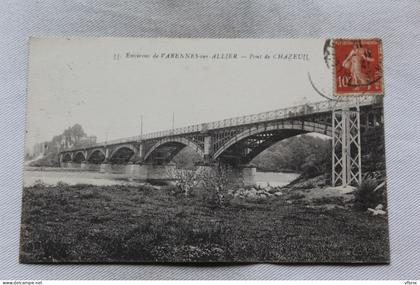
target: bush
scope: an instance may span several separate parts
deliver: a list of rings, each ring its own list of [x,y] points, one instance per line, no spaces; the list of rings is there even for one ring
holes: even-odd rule
[[[222,165],[218,165],[211,171],[203,172],[200,176],[202,183],[203,187],[208,191],[209,195],[207,196],[209,205],[214,207],[218,207],[222,206],[226,202],[225,198],[227,195],[228,190],[236,186],[233,171],[231,167]]]
[[[305,198],[305,195],[304,195],[300,193],[293,193],[290,197],[290,199],[295,200],[297,200]]]
[[[303,176],[307,178],[312,178],[321,175],[325,175],[325,174],[330,172],[332,160],[331,162],[331,152],[327,147],[324,151],[316,154],[312,154],[306,158],[304,162],[301,166],[301,171]]]
[[[144,185],[140,185],[138,188],[139,191],[144,193],[145,194],[150,194],[156,191],[156,188],[155,187],[151,185],[146,184]]]
[[[93,190],[90,189],[85,191],[80,194],[80,198],[85,199],[100,199],[108,202],[112,200],[111,196],[109,196],[109,194],[103,192],[97,188],[93,188]]]
[[[43,181],[44,180],[38,179],[36,180],[35,180],[33,185],[32,188],[35,189],[44,189],[50,186],[52,186],[47,184]]]
[[[168,171],[168,175],[175,180],[175,184],[178,189],[182,193],[187,197],[189,196],[191,190],[200,183],[201,179],[200,178],[200,173],[194,170],[183,169],[179,168],[174,168],[169,170]]]
[[[361,210],[365,210],[368,208],[375,208],[379,204],[386,205],[386,189],[385,184],[382,188],[376,179],[364,179],[355,192],[355,207]]]
[[[61,181],[58,181],[56,186],[60,189],[62,188],[66,188],[70,185],[66,183]]]
[[[194,170],[182,169],[178,168],[172,169],[167,173],[175,180],[175,185],[178,190],[172,188],[172,192],[177,195],[182,193],[186,197],[191,196],[192,191],[201,188],[204,199],[206,203],[211,206],[218,207],[223,205],[229,189],[233,188],[235,180],[231,166],[218,165],[213,168],[206,170],[202,169]]]

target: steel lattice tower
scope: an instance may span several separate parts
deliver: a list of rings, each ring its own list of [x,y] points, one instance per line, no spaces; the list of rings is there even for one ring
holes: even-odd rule
[[[332,112],[332,186],[339,186],[360,185],[362,180],[361,165],[361,149],[360,126],[360,115],[359,98],[342,98],[342,99],[336,102]],[[356,104],[350,104],[350,100],[354,99],[356,99]]]

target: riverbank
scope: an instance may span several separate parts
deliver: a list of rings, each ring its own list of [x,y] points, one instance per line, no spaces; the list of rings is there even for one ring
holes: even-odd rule
[[[369,262],[373,263],[384,262],[388,255],[387,216],[374,216],[354,210],[333,199],[326,200],[306,199],[305,195],[284,188],[281,195],[274,195],[268,199],[258,199],[253,201],[229,195],[225,206],[218,207],[208,201],[208,194],[202,191],[193,191],[191,197],[175,194],[172,187],[165,187],[117,185],[112,186],[68,185],[60,183],[56,186],[37,185],[24,188],[21,241],[21,261],[26,262],[188,262],[196,261],[219,262],[303,262],[307,263],[320,262],[338,263],[343,262]],[[340,207],[326,207],[323,205],[335,203]]]

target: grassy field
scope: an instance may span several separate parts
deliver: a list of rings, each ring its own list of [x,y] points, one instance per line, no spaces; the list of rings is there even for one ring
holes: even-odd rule
[[[56,186],[35,185],[24,189],[21,238],[21,251],[20,258],[22,262],[192,262],[196,261],[211,262],[325,262],[334,263],[351,262],[358,263],[362,262],[381,263],[388,261],[388,237],[386,216],[374,216],[345,207],[321,207],[329,201],[320,200],[317,208],[298,195],[289,194],[259,202],[247,202],[234,197],[223,207],[218,207],[210,203],[205,193],[195,193],[187,198],[172,193],[170,188],[156,189],[150,186],[97,186],[60,184]]]

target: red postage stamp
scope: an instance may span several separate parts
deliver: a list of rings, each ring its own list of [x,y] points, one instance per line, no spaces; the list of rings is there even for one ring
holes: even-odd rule
[[[333,39],[334,64],[333,77],[334,82],[333,84],[334,96],[341,96],[380,95],[384,94],[383,89],[382,54],[382,47],[380,39]]]

